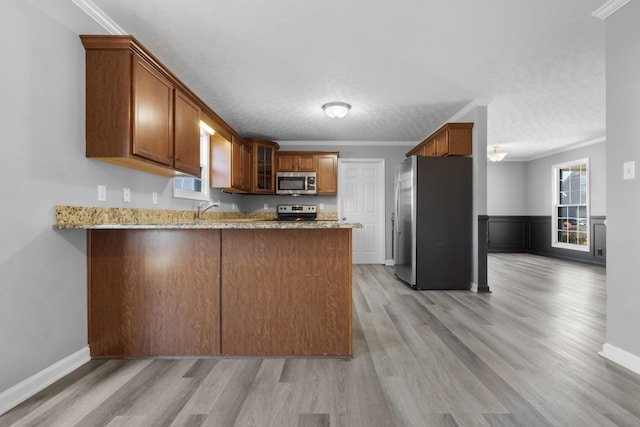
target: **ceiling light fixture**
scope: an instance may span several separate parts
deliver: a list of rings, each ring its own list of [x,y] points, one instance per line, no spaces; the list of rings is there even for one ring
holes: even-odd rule
[[[494,162],[498,162],[504,159],[504,157],[508,154],[505,152],[500,152],[500,147],[499,145],[495,145],[494,147],[493,145],[493,152],[486,155],[489,159],[490,160]]]
[[[323,105],[322,108],[329,117],[334,118],[341,118],[347,115],[352,106],[343,102],[331,102]]]

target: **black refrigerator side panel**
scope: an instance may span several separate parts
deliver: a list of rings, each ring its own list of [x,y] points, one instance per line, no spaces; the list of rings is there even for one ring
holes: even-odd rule
[[[417,178],[417,230],[416,265],[417,263],[416,289],[471,289],[472,251],[472,159],[465,157],[418,157]]]

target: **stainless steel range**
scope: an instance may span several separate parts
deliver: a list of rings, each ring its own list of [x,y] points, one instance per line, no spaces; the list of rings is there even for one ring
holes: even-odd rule
[[[277,219],[281,221],[312,221],[316,220],[317,216],[317,206],[313,205],[301,205],[297,204],[295,205],[278,205],[277,210]]]

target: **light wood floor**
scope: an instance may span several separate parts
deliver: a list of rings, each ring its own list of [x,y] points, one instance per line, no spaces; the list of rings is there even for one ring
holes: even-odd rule
[[[492,294],[477,294],[465,291],[412,291],[395,279],[390,266],[354,265],[354,360],[284,359],[133,360],[92,361],[0,418],[0,425],[31,426],[379,426],[640,426],[640,377],[605,361],[598,354],[605,339],[605,269],[524,254],[489,255],[489,282]]]

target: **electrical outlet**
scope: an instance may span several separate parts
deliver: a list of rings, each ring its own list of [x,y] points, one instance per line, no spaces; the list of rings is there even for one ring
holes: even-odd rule
[[[630,180],[635,179],[635,161],[632,161],[628,162],[624,162],[623,165],[623,179],[626,180]]]
[[[269,206],[266,202],[264,205],[264,210],[268,210],[269,208]]]
[[[319,204],[319,209],[322,210],[324,210],[324,204],[322,203]]]
[[[102,185],[98,185],[98,201],[106,201],[107,196],[106,193],[106,186]]]
[[[158,203],[158,196],[157,192],[152,192],[152,203],[155,205],[159,204]]]
[[[129,187],[124,187],[123,190],[123,202],[126,203],[130,203],[131,201],[131,191]]]
[[[232,210],[235,210],[233,211],[237,210],[237,205],[236,203],[232,203]]]

